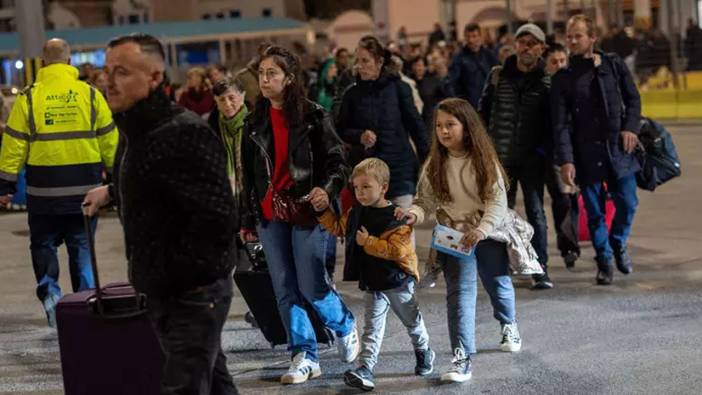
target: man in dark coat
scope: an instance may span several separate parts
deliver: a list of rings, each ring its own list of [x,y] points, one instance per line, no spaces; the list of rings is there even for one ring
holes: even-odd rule
[[[449,96],[462,98],[468,100],[473,107],[477,108],[484,84],[491,69],[499,63],[497,58],[492,51],[484,47],[479,25],[473,23],[466,25],[464,31],[464,36],[465,42],[464,46],[461,50],[454,58],[450,65],[447,86],[447,92]]]
[[[162,45],[152,36],[135,34],[117,38],[109,42],[106,57],[106,69],[109,75],[108,101],[122,137],[115,162],[113,185],[92,190],[85,198],[86,210],[90,215],[113,199],[117,201],[124,230],[129,278],[135,289],[147,295],[148,313],[165,355],[161,394],[237,394],[236,389],[227,370],[225,357],[221,348],[221,332],[228,313],[233,291],[231,273],[236,263],[235,238],[237,212],[226,168],[226,154],[220,140],[200,117],[170,102],[163,89],[165,58]]]
[[[551,97],[555,161],[561,168],[561,177],[566,184],[574,186],[576,182],[580,185],[588,217],[588,224],[598,264],[597,283],[603,285],[611,284],[613,277],[613,258],[619,271],[628,275],[632,270],[632,263],[627,251],[627,241],[638,203],[635,176],[640,166],[633,153],[638,141],[640,126],[640,98],[630,73],[618,56],[594,51],[594,45],[597,40],[593,21],[584,15],[576,15],[569,20],[567,27],[568,44],[572,55],[567,68],[558,72],[553,78]],[[616,214],[609,233],[605,223],[605,204],[608,194],[612,196],[616,207]]]
[[[544,274],[534,276],[534,289],[546,289],[554,287],[546,271],[548,258],[547,225],[543,206],[546,169],[550,168],[543,146],[546,139],[544,133],[550,129],[549,114],[549,100],[550,78],[544,71],[544,63],[541,59],[545,46],[545,33],[535,24],[525,24],[516,31],[516,48],[517,54],[507,58],[504,67],[496,66],[489,76],[479,106],[479,111],[486,123],[488,132],[493,140],[497,152],[510,180],[510,188],[508,192],[508,207],[515,208],[517,184],[520,184],[523,193],[527,218],[534,229],[532,244],[538,255],[538,259],[544,270]]]

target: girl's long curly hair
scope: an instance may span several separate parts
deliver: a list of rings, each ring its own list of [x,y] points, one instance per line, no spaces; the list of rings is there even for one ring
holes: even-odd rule
[[[506,190],[508,186],[508,179],[480,117],[471,105],[465,99],[449,98],[440,102],[434,111],[433,119],[435,123],[439,111],[455,117],[463,127],[463,145],[472,161],[476,176],[480,198],[484,202],[494,197],[494,186],[501,174]],[[439,142],[438,138],[434,138],[426,166],[426,175],[437,198],[440,202],[448,202],[452,200],[450,194],[446,171],[446,162],[448,158],[448,149]]]

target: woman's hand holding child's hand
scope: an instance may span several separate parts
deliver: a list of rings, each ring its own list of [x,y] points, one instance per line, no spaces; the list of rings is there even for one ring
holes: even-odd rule
[[[313,207],[315,211],[321,212],[325,210],[329,207],[330,203],[329,201],[329,197],[326,191],[318,187],[314,187],[309,194],[309,201]]]

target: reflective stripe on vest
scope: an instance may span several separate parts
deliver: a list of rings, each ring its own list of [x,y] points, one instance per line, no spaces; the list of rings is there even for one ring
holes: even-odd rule
[[[94,104],[95,98],[95,91],[94,87],[90,86],[90,131],[95,130],[95,126],[97,117],[96,109]]]
[[[96,136],[98,136],[98,137],[106,134],[112,131],[116,126],[114,122],[111,122],[110,124],[102,128],[97,129],[95,132]]]
[[[11,182],[16,182],[18,178],[18,176],[17,174],[13,174],[1,171],[0,172],[0,179],[3,180]]]
[[[37,130],[33,113],[33,108],[32,91],[31,87],[25,91],[27,92],[26,96],[27,98],[28,112],[28,123],[30,135],[35,135],[37,134]]]
[[[27,194],[40,197],[61,197],[83,195],[87,194],[87,192],[94,188],[101,186],[101,184],[96,184],[92,185],[77,186],[63,187],[54,187],[46,188],[30,186],[27,186]]]
[[[26,141],[30,141],[30,135],[15,130],[8,126],[6,126],[5,130],[5,134],[17,139]]]
[[[68,140],[99,137],[112,131],[115,127],[115,123],[110,123],[110,124],[95,131],[72,131],[36,134],[28,134],[20,132],[8,127],[6,129],[6,133],[14,138],[30,142],[39,141],[47,141]]]

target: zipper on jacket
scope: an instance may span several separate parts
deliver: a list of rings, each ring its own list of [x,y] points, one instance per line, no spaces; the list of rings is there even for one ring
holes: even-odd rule
[[[260,148],[266,160],[266,168],[269,180],[269,184],[272,186],[272,176],[271,172],[272,162],[268,153],[261,143],[259,142],[255,136],[257,136],[257,132],[253,132],[251,136],[251,140]]]

